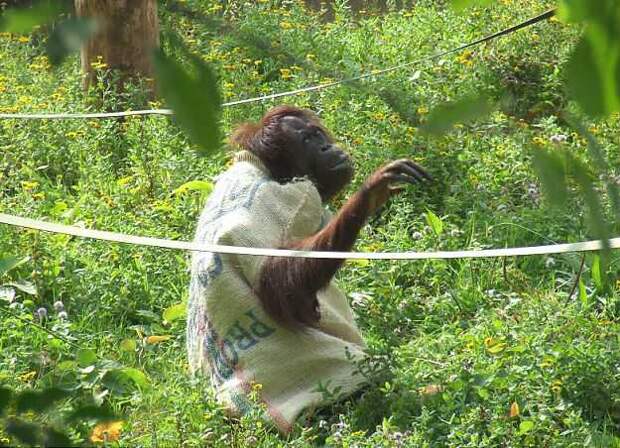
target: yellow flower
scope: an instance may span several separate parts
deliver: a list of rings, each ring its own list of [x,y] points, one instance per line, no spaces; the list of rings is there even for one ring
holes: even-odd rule
[[[470,50],[465,50],[464,52],[457,57],[457,61],[462,64],[468,66],[469,66],[473,65],[472,56],[473,58],[473,54]]]
[[[39,183],[36,181],[22,181],[21,184],[23,189],[28,191],[31,190],[32,190],[39,186]]]
[[[67,132],[65,135],[66,137],[70,139],[74,139],[78,136],[77,132]]]
[[[128,177],[124,177],[117,180],[117,185],[122,187],[128,184],[133,180],[133,176],[126,176]]]
[[[428,108],[424,106],[420,106],[419,108],[418,106],[417,112],[419,115],[423,115],[428,114],[429,110]]]
[[[281,22],[280,23],[280,27],[285,30],[292,29],[294,28],[294,25],[291,23],[287,21],[283,21]]]
[[[103,56],[99,55],[96,58],[96,60],[91,62],[90,66],[96,70],[99,70],[107,68],[109,66],[103,61]]]
[[[381,112],[376,112],[378,113],[373,113],[371,116],[371,118],[375,120],[380,121],[385,119],[385,114]]]
[[[122,421],[112,421],[98,424],[94,427],[90,437],[91,442],[98,443],[117,441],[120,439],[121,431],[123,423]]]
[[[115,207],[115,204],[112,198],[111,197],[107,195],[103,195],[102,198],[102,199],[108,206],[112,208]]]
[[[19,379],[24,382],[28,382],[32,380],[37,374],[37,372],[35,371],[32,371],[28,372],[19,376]]]
[[[293,77],[291,75],[291,70],[287,68],[283,68],[281,69],[280,70],[280,74],[283,80],[287,80]]]
[[[92,62],[91,65],[92,68],[96,70],[102,70],[108,67],[109,66],[105,63],[101,62]]]
[[[26,36],[21,36],[16,40],[21,43],[26,43],[30,42],[30,37]]]
[[[17,102],[22,105],[28,105],[32,103],[32,97],[25,95],[23,95],[19,97]]]

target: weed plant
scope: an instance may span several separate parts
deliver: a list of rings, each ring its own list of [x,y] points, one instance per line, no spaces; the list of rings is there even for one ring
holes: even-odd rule
[[[232,423],[218,406],[206,382],[188,377],[182,319],[161,313],[187,299],[189,253],[108,243],[0,226],[0,255],[29,259],[0,278],[0,283],[28,281],[36,285],[36,294],[0,292],[0,383],[17,390],[58,386],[77,391],[111,407],[123,420],[122,428],[109,431],[107,446],[283,446],[547,447],[620,446],[620,300],[617,289],[617,257],[612,258],[607,286],[596,280],[596,258],[589,254],[578,282],[581,254],[522,258],[401,262],[348,262],[338,278],[348,294],[371,352],[374,384],[359,399],[336,404],[319,417],[304,417],[289,437],[281,437],[254,414]],[[395,158],[410,157],[425,166],[437,181],[427,189],[413,187],[393,201],[364,230],[356,248],[360,251],[427,251],[519,246],[589,240],[583,204],[573,195],[564,209],[554,209],[546,202],[531,163],[532,152],[560,144],[587,163],[586,143],[561,119],[564,110],[573,108],[562,89],[562,67],[580,31],[552,20],[471,50],[374,79],[288,98],[284,101],[315,110],[351,153],[358,170],[348,195],[377,167]],[[292,89],[407,62],[496,31],[552,7],[550,0],[506,0],[456,16],[444,2],[421,0],[401,10],[389,1],[385,10],[353,10],[336,0],[330,20],[294,1],[223,2],[206,0],[162,1],[161,26],[178,31],[189,47],[217,69],[224,101]],[[189,180],[211,181],[230,163],[230,151],[202,159],[169,117],[137,117],[120,120],[0,121],[0,212],[132,234],[190,240],[206,194],[200,191],[175,191]],[[28,36],[0,34],[0,112],[69,112],[163,106],[157,101],[148,102],[141,85],[130,85],[122,95],[102,83],[84,95],[76,56],[52,72],[43,53],[44,34]],[[419,129],[435,105],[481,90],[501,101],[502,107],[486,119],[458,127],[441,138],[426,137]],[[587,124],[603,146],[618,175],[620,121],[616,118]],[[239,121],[257,119],[275,101],[224,109],[222,125],[226,134]],[[87,422],[70,429],[73,442],[87,444],[99,439]],[[69,402],[38,418],[50,425],[73,405]],[[57,331],[63,339],[31,327],[24,319]],[[109,69],[101,61],[95,64],[103,79]],[[62,301],[64,316],[53,308]],[[0,444],[12,441],[0,432]],[[48,315],[34,314],[43,307]]]

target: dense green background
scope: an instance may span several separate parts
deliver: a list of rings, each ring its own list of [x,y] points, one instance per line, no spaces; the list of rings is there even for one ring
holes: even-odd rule
[[[360,400],[336,407],[324,424],[316,417],[308,429],[297,428],[287,441],[298,446],[325,442],[338,446],[620,446],[620,302],[615,283],[617,265],[612,257],[609,286],[603,286],[589,255],[578,290],[570,297],[582,256],[578,255],[497,260],[410,262],[349,262],[339,275],[378,366],[390,372]],[[566,108],[575,112],[563,89],[563,69],[580,30],[553,20],[479,48],[372,80],[287,99],[289,103],[314,109],[351,153],[358,170],[350,192],[379,165],[396,158],[411,157],[427,168],[438,181],[429,189],[411,188],[365,228],[356,249],[366,251],[443,250],[540,244],[591,239],[580,198],[572,193],[565,207],[552,210],[544,200],[531,161],[534,152],[559,148],[550,138],[561,133],[568,138],[561,146],[579,160],[589,162],[585,142],[560,117]],[[28,320],[41,305],[50,311],[42,325],[58,330],[80,347],[94,350],[95,360],[77,349],[0,311],[0,382],[17,389],[58,385],[75,389],[76,398],[59,406],[61,412],[92,396],[112,407],[125,420],[119,446],[280,445],[286,441],[252,415],[235,425],[228,424],[204,384],[188,379],[182,319],[164,323],[162,311],[187,299],[188,254],[90,241],[0,226],[0,254],[31,258],[0,280],[32,280],[39,290],[36,296],[18,293],[13,312]],[[107,230],[189,240],[205,197],[201,191],[174,192],[191,180],[213,180],[232,158],[229,151],[201,158],[169,117],[149,117],[103,121],[0,121],[0,211]],[[395,65],[457,45],[508,26],[553,6],[551,1],[501,1],[491,7],[454,14],[443,2],[419,1],[406,9],[353,11],[337,6],[333,20],[326,21],[293,2],[231,2],[225,12],[212,0],[162,1],[161,22],[180,34],[189,48],[216,68],[224,101],[294,88]],[[25,36],[0,34],[0,112],[83,111],[87,102],[95,109],[123,110],[147,105],[139,85],[120,95],[102,84],[86,98],[82,92],[77,58],[73,56],[52,72],[44,54],[45,32]],[[501,102],[501,110],[439,138],[426,137],[419,129],[436,105],[482,91]],[[619,116],[586,125],[599,140],[613,168],[618,167]],[[223,109],[223,133],[242,120],[257,118],[275,102]],[[93,425],[85,421],[70,431],[76,442],[85,439]],[[52,304],[63,300],[69,319],[61,322]],[[52,425],[60,420],[60,411],[41,417]],[[441,218],[442,226],[435,224],[428,211]],[[147,337],[171,335],[167,341]]]

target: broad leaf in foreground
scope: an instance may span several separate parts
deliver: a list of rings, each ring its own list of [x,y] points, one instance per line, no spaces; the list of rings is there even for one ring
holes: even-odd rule
[[[220,97],[217,85],[216,77],[212,69],[197,56],[189,53],[180,43],[174,44],[191,64],[191,71],[187,71],[180,62],[167,55],[160,49],[154,53],[154,64],[158,87],[161,94],[175,113],[175,118],[179,125],[199,148],[199,152],[203,155],[215,153],[220,147],[221,140],[219,127],[220,109]]]

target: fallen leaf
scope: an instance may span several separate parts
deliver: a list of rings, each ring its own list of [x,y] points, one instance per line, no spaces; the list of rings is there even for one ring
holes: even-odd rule
[[[429,397],[437,394],[443,392],[444,388],[442,385],[435,384],[431,384],[426,386],[425,386],[418,389],[419,393],[424,397]]]
[[[514,417],[518,417],[520,414],[520,409],[518,404],[516,401],[511,404],[509,413],[509,417],[514,418]]]
[[[91,442],[99,443],[115,441],[119,440],[123,423],[122,421],[113,421],[111,422],[106,422],[98,424],[94,427],[90,437]]]
[[[146,339],[146,343],[149,344],[156,344],[169,340],[173,336],[169,335],[151,335],[153,336],[148,336]]]

